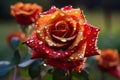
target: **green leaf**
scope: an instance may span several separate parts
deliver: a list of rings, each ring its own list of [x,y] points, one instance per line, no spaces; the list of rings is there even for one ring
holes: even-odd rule
[[[14,55],[13,53],[13,57],[11,61],[12,65],[18,65],[19,64],[21,59],[20,54],[18,50],[15,50]]]
[[[54,69],[53,74],[53,80],[72,80],[72,70],[65,71],[58,69]]]
[[[13,66],[9,64],[11,63],[8,61],[0,61],[0,77],[7,75],[8,72],[12,69],[13,69]]]
[[[22,68],[23,68],[27,67],[35,61],[35,59],[31,59],[31,55],[29,54],[27,54],[22,60],[19,65],[18,63],[18,66]]]
[[[41,60],[37,60],[30,65],[28,70],[29,74],[31,77],[33,79],[39,76],[40,74],[40,67],[43,63],[43,61]]]
[[[25,61],[19,64],[18,66],[22,68],[24,68],[28,66],[34,62],[36,60],[30,60],[32,59]]]
[[[80,72],[75,72],[75,78],[76,76],[78,80],[90,80],[90,78],[88,73],[85,69]]]

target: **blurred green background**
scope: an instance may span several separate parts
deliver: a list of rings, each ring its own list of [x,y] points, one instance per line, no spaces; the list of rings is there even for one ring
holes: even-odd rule
[[[120,0],[86,0],[1,0],[0,3],[0,60],[10,60],[11,56],[12,58],[13,53],[12,49],[10,49],[6,42],[7,35],[12,32],[16,32],[20,31],[19,27],[20,27],[15,21],[13,17],[10,14],[10,6],[14,4],[19,1],[26,2],[37,3],[42,6],[43,6],[43,10],[45,11],[50,8],[51,5],[56,5],[54,6],[61,7],[67,5],[73,5],[73,7],[80,7],[81,11],[82,9],[88,22],[89,23],[95,26],[100,28],[101,29],[98,40],[98,45],[99,49],[111,48],[116,49],[120,52],[120,4]]]

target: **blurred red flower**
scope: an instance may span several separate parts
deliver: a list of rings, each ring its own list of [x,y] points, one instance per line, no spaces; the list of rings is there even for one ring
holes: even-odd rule
[[[31,24],[37,20],[39,16],[39,13],[42,12],[42,7],[35,3],[34,4],[26,3],[25,4],[21,2],[20,2],[16,3],[16,4],[11,6],[11,15],[15,17],[17,23],[23,25],[30,25]]]
[[[18,44],[24,41],[25,41],[25,34],[21,32],[13,32],[15,33],[10,33],[7,38],[7,42],[9,46],[14,47],[12,46],[17,45],[15,46],[16,48]]]
[[[118,52],[116,49],[104,49],[102,50],[101,51],[101,55],[96,57],[97,61],[97,63],[99,67],[102,71],[105,71],[116,77],[119,77],[120,79],[120,60]]]
[[[36,28],[33,32],[31,36],[27,39],[26,44],[34,50],[34,52],[32,56],[32,58],[42,58],[46,60],[46,63],[53,66],[64,70],[76,68],[80,67],[86,61],[86,57],[90,56],[97,55],[99,54],[97,49],[96,46],[96,41],[99,30],[98,28],[92,26],[87,23],[85,18],[81,10],[79,9],[73,9],[72,6],[67,6],[63,8],[59,9],[54,6],[49,10],[40,14],[40,17],[36,23]]]
[[[118,51],[117,50],[109,49],[103,49],[105,50],[101,50],[101,55],[99,56],[97,56],[97,64],[102,68],[106,70],[108,70],[112,69],[118,65],[119,63],[119,58]]]

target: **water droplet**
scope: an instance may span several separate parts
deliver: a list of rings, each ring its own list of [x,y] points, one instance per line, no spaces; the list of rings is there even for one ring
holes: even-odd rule
[[[65,52],[66,56],[68,53],[69,52]]]
[[[63,42],[64,42],[68,41],[65,39],[60,40]]]
[[[48,49],[46,52],[47,53],[49,53]]]
[[[29,44],[29,41],[25,42],[28,44]]]
[[[72,60],[75,58],[71,57],[69,58]]]
[[[60,53],[57,54],[60,55]]]
[[[43,66],[47,66],[47,64],[43,64]]]
[[[89,46],[92,46],[92,44],[89,44]]]
[[[92,39],[92,41],[95,41],[95,39]]]
[[[35,40],[30,40],[30,42],[33,42]]]
[[[55,15],[51,16],[51,19],[54,19],[55,17]]]
[[[80,54],[79,58],[81,59],[85,56],[83,54]]]
[[[96,31],[99,31],[99,29],[96,29]]]
[[[42,31],[38,30],[37,33],[40,33]]]
[[[79,11],[75,11],[76,15],[78,12]]]
[[[78,57],[75,57],[76,60],[78,60]]]
[[[81,36],[83,32],[80,31],[79,33]]]
[[[97,34],[95,31],[94,34]]]
[[[42,48],[45,50],[45,47]]]
[[[40,45],[44,43],[42,42],[41,40],[39,43]]]

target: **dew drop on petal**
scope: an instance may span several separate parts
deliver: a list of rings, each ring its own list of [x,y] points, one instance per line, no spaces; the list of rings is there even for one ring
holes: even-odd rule
[[[40,45],[44,43],[42,42],[41,40],[39,43]]]
[[[49,53],[48,49],[46,52],[47,53]]]
[[[92,39],[92,41],[95,41],[95,39]]]
[[[38,30],[37,33],[40,33],[42,31]]]
[[[35,40],[30,40],[30,42],[33,42]]]
[[[79,34],[82,35],[84,33],[80,31]]]
[[[66,56],[68,53],[69,52],[65,52]]]
[[[60,40],[63,42],[64,42],[68,41],[65,39]]]
[[[45,50],[44,46],[43,49]]]
[[[75,58],[71,57],[69,58],[72,60]]]
[[[60,53],[57,54],[60,55]]]
[[[75,57],[76,60],[78,60],[78,57]]]
[[[92,44],[89,44],[89,46],[92,46]]]
[[[96,29],[96,31],[99,31],[99,29]]]
[[[43,64],[43,66],[47,66],[47,64]]]
[[[76,15],[78,12],[79,11],[75,11]]]
[[[29,41],[25,42],[28,44],[29,44]]]
[[[83,54],[80,54],[79,58],[81,59],[85,56]]]

